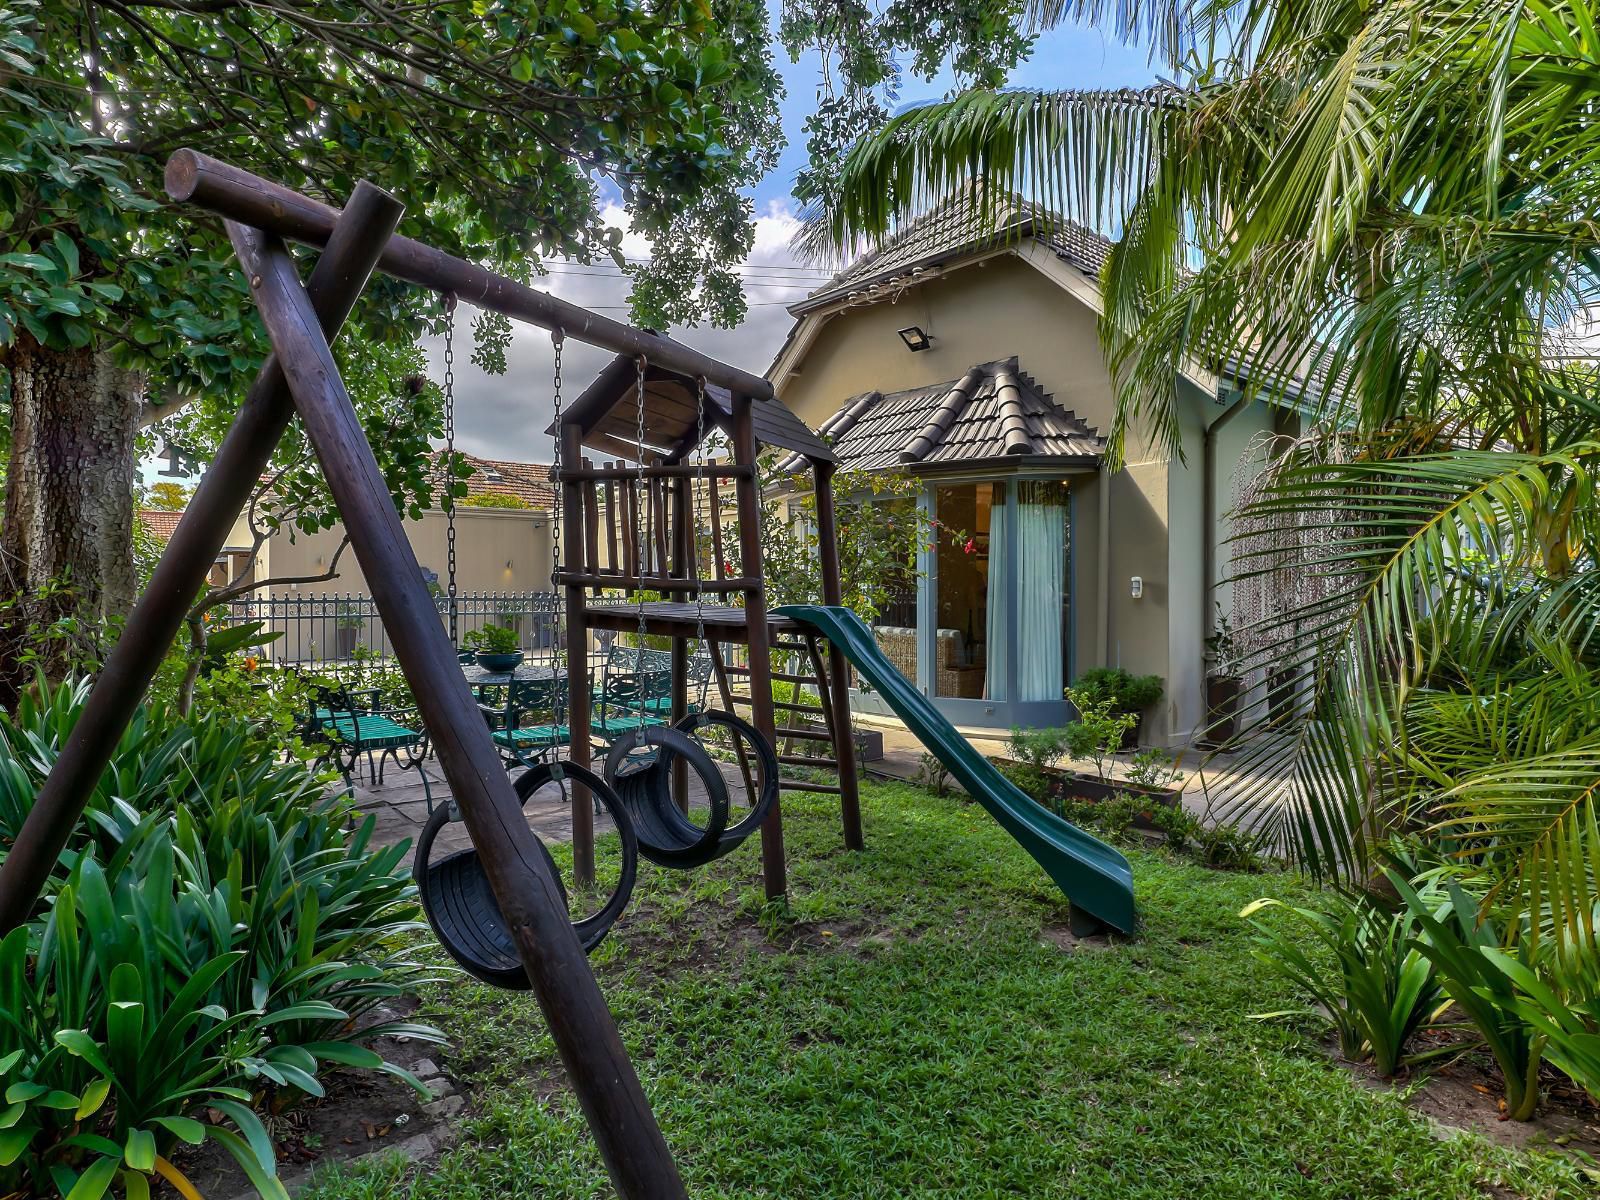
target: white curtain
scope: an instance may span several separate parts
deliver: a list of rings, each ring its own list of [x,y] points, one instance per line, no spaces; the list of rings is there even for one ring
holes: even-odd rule
[[[1019,675],[1016,699],[1023,702],[1061,700],[1063,693],[1063,614],[1067,545],[1067,491],[1062,483],[1024,483],[1019,488],[1017,515],[1017,568],[1015,574]],[[991,627],[994,612],[1009,605],[991,603]]]
[[[1004,699],[1006,694],[1004,681],[1008,632],[1006,619],[1009,600],[1006,594],[1006,582],[1011,576],[1008,553],[1005,484],[995,484],[990,512],[989,548],[987,586],[985,699]]]

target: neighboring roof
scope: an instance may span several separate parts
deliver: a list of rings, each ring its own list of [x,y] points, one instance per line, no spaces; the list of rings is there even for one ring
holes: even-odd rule
[[[473,472],[466,480],[468,497],[487,495],[512,496],[532,508],[551,511],[556,503],[555,491],[549,481],[550,465],[487,459],[458,451],[458,458],[473,467]],[[436,494],[443,488],[445,451],[435,451],[432,456],[431,485]]]
[[[969,468],[975,463],[1050,459],[1050,465],[1092,465],[1103,456],[1106,439],[1074,413],[1055,404],[1013,358],[976,365],[959,379],[894,393],[866,392],[847,401],[820,429],[844,464],[850,470],[909,470],[921,473]],[[779,466],[784,472],[795,470],[799,461],[791,458]]]
[[[985,249],[1000,248],[1032,237],[1054,251],[1058,256],[1092,277],[1098,277],[1113,243],[1092,230],[1029,203],[1013,193],[1002,193],[991,200],[982,194],[980,183],[970,192],[950,200],[908,224],[874,250],[854,260],[828,282],[788,310],[796,317],[843,300],[867,303],[917,281],[917,276],[946,260]]]
[[[604,454],[636,459],[639,436],[636,363],[630,356],[617,355],[563,414],[563,421],[577,424],[583,434],[583,445]],[[700,425],[697,381],[690,376],[649,364],[645,374],[644,450],[646,459],[681,459],[692,453]],[[834,461],[832,450],[778,399],[757,399],[752,401],[752,418],[757,441],[763,445],[826,461]],[[732,393],[718,385],[705,385],[704,431],[719,429],[731,435]],[[554,424],[546,432],[556,435]]]
[[[183,514],[182,510],[177,511],[143,508],[136,510],[136,518],[150,533],[163,542],[170,541]]]

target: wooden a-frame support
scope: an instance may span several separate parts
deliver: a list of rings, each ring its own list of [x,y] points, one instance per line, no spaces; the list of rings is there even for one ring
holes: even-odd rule
[[[330,344],[376,266],[399,252],[391,240],[403,205],[374,186],[360,184],[342,214],[190,152],[180,152],[173,165],[209,171],[242,191],[231,199],[235,215],[263,214],[262,224],[282,225],[297,213],[328,222],[326,249],[305,286],[279,233],[296,234],[302,227],[268,231],[229,219],[227,228],[273,348],[116,645],[109,654],[73,730],[0,871],[0,935],[28,918],[63,847],[243,505],[292,417],[298,412],[347,527],[352,544],[483,866],[618,1193],[630,1199],[686,1197],[683,1183],[570,921],[556,881],[522,812],[443,629],[383,479],[332,357]],[[640,334],[622,325],[618,340]]]

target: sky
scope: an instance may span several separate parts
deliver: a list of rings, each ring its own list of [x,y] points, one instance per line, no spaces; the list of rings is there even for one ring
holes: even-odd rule
[[[792,63],[780,51],[778,64],[787,90],[779,109],[788,144],[776,168],[752,190],[756,214],[756,240],[744,271],[749,313],[738,329],[674,328],[670,335],[709,354],[756,373],[764,373],[794,322],[785,309],[823,281],[827,272],[805,267],[789,249],[797,225],[791,185],[805,160],[803,121],[815,103],[821,59],[813,52]],[[552,352],[547,332],[518,324],[508,355],[505,375],[489,375],[470,364],[470,309],[458,312],[456,403],[458,448],[483,457],[545,463],[552,453],[549,437]],[[1156,76],[1143,50],[1131,49],[1093,30],[1067,25],[1039,37],[1031,57],[1012,75],[1015,86],[1056,89],[1141,86]],[[610,265],[553,262],[550,275],[538,285],[564,299],[626,320],[628,281]],[[609,358],[609,354],[568,339],[564,367],[567,399],[575,398]],[[948,72],[932,81],[906,78],[897,103],[901,107],[941,98],[956,86]],[[647,257],[648,243],[625,233],[622,249],[630,257]],[[440,341],[425,342],[434,379],[442,378]],[[606,212],[607,221],[627,230],[627,213],[614,206]],[[152,464],[145,465],[146,482],[156,478]]]

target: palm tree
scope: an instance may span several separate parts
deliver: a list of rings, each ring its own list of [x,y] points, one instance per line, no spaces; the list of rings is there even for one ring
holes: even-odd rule
[[[854,148],[807,229],[812,248],[849,249],[951,196],[970,196],[974,224],[995,224],[994,197],[1018,192],[1047,212],[1122,232],[1104,270],[1101,334],[1119,400],[1111,453],[1132,422],[1181,455],[1175,381],[1180,364],[1197,361],[1225,375],[1247,363],[1252,388],[1280,400],[1308,387],[1312,433],[1278,458],[1239,520],[1236,574],[1282,572],[1286,548],[1321,585],[1251,631],[1256,672],[1298,680],[1293,719],[1282,727],[1262,719],[1222,805],[1318,871],[1361,878],[1392,833],[1423,832],[1510,897],[1569,926],[1593,920],[1600,874],[1600,722],[1573,717],[1600,698],[1591,638],[1600,610],[1597,369],[1580,336],[1600,268],[1600,4],[1416,0],[1411,2],[1044,0],[1040,21],[1076,15],[1149,42],[1172,80],[1138,91],[972,92],[903,114]],[[1537,694],[1540,706],[1504,702]]]

